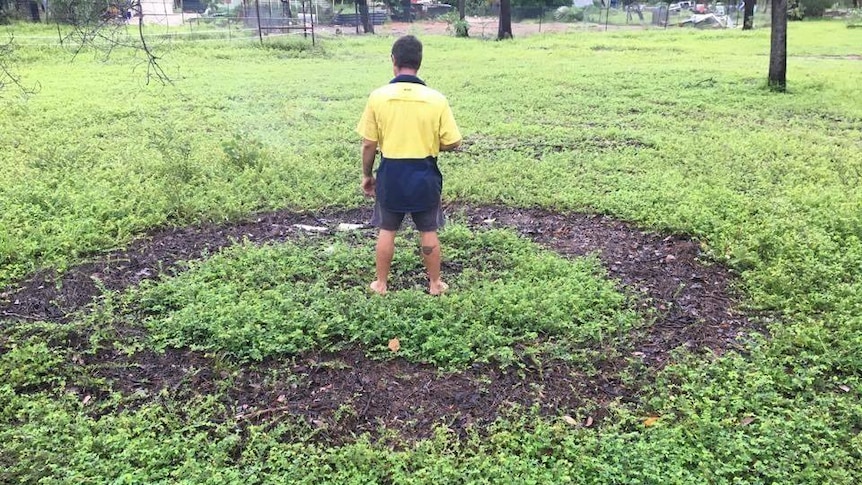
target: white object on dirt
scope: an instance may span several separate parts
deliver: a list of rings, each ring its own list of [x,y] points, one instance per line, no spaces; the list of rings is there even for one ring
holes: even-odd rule
[[[344,223],[340,223],[337,227],[338,232],[339,231],[351,231],[360,229],[364,227],[364,224],[356,224]]]
[[[315,226],[300,224],[294,224],[293,226],[299,229],[310,232],[316,232],[320,233],[329,231],[329,228],[321,226]]]

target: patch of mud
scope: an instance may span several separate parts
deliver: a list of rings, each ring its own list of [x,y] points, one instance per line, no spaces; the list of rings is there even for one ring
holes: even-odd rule
[[[40,271],[17,286],[0,293],[0,316],[21,319],[67,322],[73,313],[85,307],[103,292],[101,288],[114,291],[134,286],[144,280],[154,278],[165,272],[171,274],[176,272],[178,263],[202,258],[232,244],[245,240],[258,243],[298,238],[308,232],[294,225],[319,226],[328,222],[309,214],[280,212],[258,215],[253,219],[229,225],[207,225],[157,230],[130,244],[127,249],[113,252],[104,257],[72,268],[61,275],[52,270]],[[358,210],[335,214],[337,220],[357,221],[366,216]]]
[[[708,348],[719,355],[729,348],[738,348],[738,338],[752,328],[748,319],[736,309],[730,286],[733,279],[726,267],[702,262],[700,244],[687,237],[676,235],[664,236],[639,230],[633,226],[605,216],[580,214],[562,215],[543,210],[513,210],[501,207],[475,208],[467,213],[472,226],[477,226],[492,220],[494,225],[514,228],[523,236],[566,256],[580,256],[597,253],[611,277],[620,281],[624,287],[641,296],[640,307],[655,309],[655,320],[640,343],[636,354],[652,366],[663,366],[669,357],[668,352],[682,345],[694,349]]]
[[[575,366],[557,361],[531,362],[504,370],[489,364],[475,365],[460,373],[440,373],[434,366],[410,363],[401,359],[380,361],[367,358],[360,350],[351,349],[334,353],[312,354],[283,362],[273,359],[242,369],[235,376],[226,371],[217,371],[211,360],[191,351],[169,350],[164,354],[140,351],[130,362],[121,356],[104,353],[87,362],[97,377],[104,378],[127,396],[154,396],[166,388],[180,401],[195,395],[218,394],[237,426],[260,425],[273,426],[282,421],[302,422],[315,432],[315,440],[329,444],[349,442],[365,432],[375,437],[383,428],[397,432],[400,440],[413,441],[430,437],[435,426],[445,426],[463,438],[472,427],[480,432],[512,407],[530,408],[535,405],[542,415],[559,416],[563,413],[584,410],[583,425],[597,425],[605,415],[604,406],[625,394],[619,384],[600,377],[589,376]],[[106,396],[104,391],[75,389],[83,395]]]
[[[143,350],[130,356],[109,348],[76,361],[126,396],[154,396],[164,388],[176,393],[210,393],[219,394],[239,425],[257,424],[272,425],[287,419],[300,419],[313,429],[316,437],[326,443],[343,443],[364,432],[375,434],[381,429],[395,430],[406,440],[427,438],[435,425],[444,425],[463,436],[468,428],[490,424],[514,405],[538,406],[541,413],[552,416],[576,415],[583,425],[596,425],[612,401],[638,402],[641,390],[656,372],[667,364],[674,349],[710,350],[716,355],[741,346],[740,337],[755,329],[738,309],[731,290],[732,274],[720,265],[703,263],[699,243],[683,236],[654,234],[602,215],[560,214],[545,210],[451,205],[446,211],[472,228],[506,227],[564,256],[598,255],[610,275],[632,294],[650,322],[628,338],[624,355],[615,355],[614,349],[591,349],[595,355],[586,366],[543,357],[506,368],[483,364],[455,373],[440,373],[435,367],[399,360],[373,361],[356,348],[328,354],[309,354],[286,360],[273,359],[240,369],[236,376],[223,375],[212,358],[187,350],[169,350],[162,355]],[[63,274],[41,272],[2,293],[0,312],[6,319],[67,321],[101,295],[102,289],[121,290],[163,273],[177,272],[181,262],[204,257],[243,239],[258,243],[306,238],[317,233],[325,237],[341,223],[363,224],[371,217],[368,209],[309,214],[284,211],[260,215],[240,223],[159,230],[106,257],[75,267]],[[294,225],[326,227],[321,233]],[[622,378],[624,372],[636,377],[632,383]],[[374,237],[373,231],[362,231],[360,237]]]

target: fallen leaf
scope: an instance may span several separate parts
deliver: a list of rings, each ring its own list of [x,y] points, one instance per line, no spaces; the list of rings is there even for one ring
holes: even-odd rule
[[[399,351],[400,347],[400,341],[396,338],[394,338],[389,340],[388,347],[393,353]]]
[[[592,417],[590,415],[586,420],[584,426],[586,427],[591,427],[594,421]]]
[[[842,391],[846,393],[851,391],[851,388],[848,386],[843,384],[838,386]]]
[[[746,417],[740,421],[740,426],[747,426],[752,423],[755,419],[754,417]]]
[[[577,426],[579,424],[578,421],[569,415],[565,415],[561,418],[568,424],[573,426]]]
[[[658,422],[659,418],[658,416],[650,416],[643,421],[643,425],[647,427],[653,426],[654,425]]]
[[[91,399],[91,397],[90,395],[86,395],[82,400],[82,404],[86,406]]]
[[[277,402],[282,403],[286,401],[286,399],[285,395],[282,394],[278,396],[277,401]]]

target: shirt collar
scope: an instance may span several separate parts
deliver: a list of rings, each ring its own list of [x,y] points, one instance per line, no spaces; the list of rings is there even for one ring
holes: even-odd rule
[[[405,74],[400,74],[391,80],[389,84],[405,82],[406,83],[411,83],[425,85],[425,82],[420,79],[419,77],[411,75]]]

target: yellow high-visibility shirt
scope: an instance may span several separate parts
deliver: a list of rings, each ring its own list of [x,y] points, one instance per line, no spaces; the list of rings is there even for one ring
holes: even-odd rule
[[[383,157],[390,159],[423,159],[430,156],[435,158],[439,153],[440,144],[451,145],[462,139],[447,99],[440,92],[426,86],[416,76],[397,76],[390,84],[377,89],[370,95],[357,129],[358,133],[366,139],[377,142]]]
[[[416,76],[399,75],[389,84],[377,89],[371,93],[356,131],[364,138],[378,143],[381,154],[381,160],[377,173],[376,191],[378,200],[385,209],[400,212],[409,212],[427,210],[440,203],[440,196],[442,189],[442,176],[436,164],[441,145],[451,145],[461,141],[461,136],[446,97],[425,84]]]

